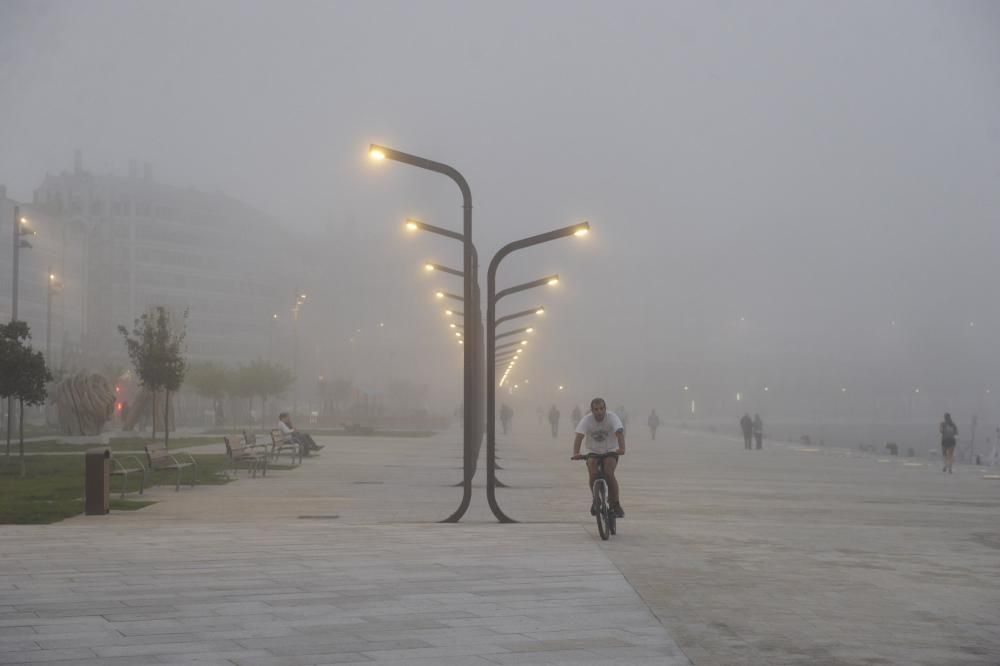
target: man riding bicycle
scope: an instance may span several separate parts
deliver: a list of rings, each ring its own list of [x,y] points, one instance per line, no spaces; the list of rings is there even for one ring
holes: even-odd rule
[[[603,470],[608,486],[610,504],[618,518],[624,518],[624,513],[619,500],[619,485],[615,475],[618,457],[625,454],[624,428],[620,419],[614,412],[608,412],[605,401],[601,398],[594,398],[591,402],[591,411],[580,420],[576,428],[572,459],[577,460],[586,458],[589,478],[588,488],[592,487],[597,477],[599,460],[603,460]],[[580,454],[581,445],[585,438],[588,452],[585,456]],[[597,506],[591,505],[591,514],[596,516]]]

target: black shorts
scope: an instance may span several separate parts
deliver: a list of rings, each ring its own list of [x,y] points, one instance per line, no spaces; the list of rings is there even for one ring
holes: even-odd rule
[[[954,449],[956,447],[957,443],[955,439],[944,439],[941,443],[942,452],[946,453],[950,450]]]
[[[589,452],[586,457],[589,459],[593,458],[594,459],[602,460],[609,457],[613,458],[618,462],[619,454],[612,452],[603,453],[599,453]]]

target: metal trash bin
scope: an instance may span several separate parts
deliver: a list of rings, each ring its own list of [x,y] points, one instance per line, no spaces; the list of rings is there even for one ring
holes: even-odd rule
[[[88,449],[85,454],[85,515],[107,515],[110,510],[110,449],[104,447]]]

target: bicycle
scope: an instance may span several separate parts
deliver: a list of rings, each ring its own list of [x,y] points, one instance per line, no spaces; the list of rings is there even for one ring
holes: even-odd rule
[[[573,459],[582,460],[593,458],[597,460],[597,475],[592,485],[593,502],[592,506],[596,506],[597,510],[595,515],[597,523],[598,532],[602,540],[608,540],[610,536],[616,534],[616,521],[617,517],[608,500],[608,488],[603,465],[605,459],[612,455],[619,455],[612,453],[601,454],[589,453],[585,455],[574,456]]]

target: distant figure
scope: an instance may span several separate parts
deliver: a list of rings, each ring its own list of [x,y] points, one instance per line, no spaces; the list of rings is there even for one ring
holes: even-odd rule
[[[944,419],[939,426],[939,430],[941,437],[941,445],[944,462],[943,472],[952,473],[952,469],[957,442],[958,430],[949,413],[944,413]]]
[[[540,404],[536,409],[536,413],[539,425],[543,424],[543,416],[544,412],[543,408]]]
[[[897,443],[892,442],[888,442],[885,446],[886,449],[891,456],[898,456],[898,447]]]
[[[763,425],[759,415],[756,412],[752,424],[752,430],[756,443],[756,449],[762,449]]]
[[[551,428],[552,437],[555,438],[558,436],[558,428],[560,413],[556,406],[553,403],[548,413],[548,418]]]
[[[989,464],[991,467],[1000,465],[1000,427],[997,427],[996,431]]]
[[[648,426],[651,434],[651,439],[655,441],[656,430],[660,424],[660,418],[656,413],[656,409],[653,409],[647,421]]]
[[[508,434],[510,429],[513,411],[506,403],[503,403],[500,410],[500,418],[504,435]]]
[[[623,405],[617,408],[616,413],[618,415],[623,427],[623,434],[627,433],[627,429],[628,413]]]
[[[748,413],[745,413],[740,420],[740,424],[744,439],[745,446],[745,450],[752,450],[752,434],[753,422]]]
[[[572,411],[571,416],[572,421],[571,425],[574,429],[582,418],[583,415],[581,410],[577,404]]]

